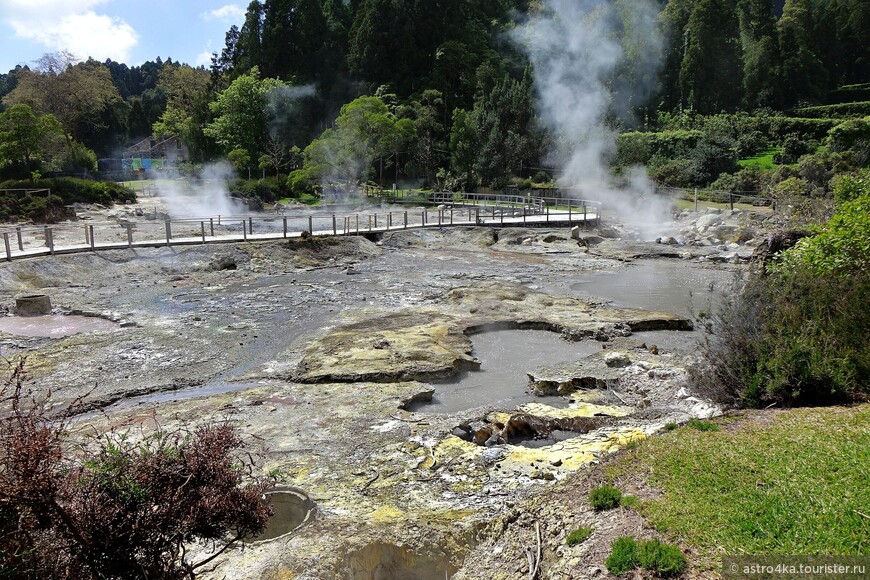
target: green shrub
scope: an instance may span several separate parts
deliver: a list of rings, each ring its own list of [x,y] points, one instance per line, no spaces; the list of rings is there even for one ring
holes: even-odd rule
[[[613,543],[610,555],[606,558],[605,565],[612,574],[618,575],[637,568],[640,563],[638,553],[639,548],[636,541],[633,537],[627,536],[618,539]]]
[[[603,485],[592,490],[589,497],[590,502],[593,508],[597,510],[605,510],[612,509],[619,506],[622,495],[621,491],[613,486]]]
[[[306,167],[292,172],[288,175],[286,183],[291,197],[300,198],[304,195],[311,197],[315,197],[319,196],[319,186],[311,169]]]
[[[828,144],[831,151],[840,152],[851,149],[860,143],[870,141],[870,116],[859,119],[851,119],[843,122],[832,128],[828,133]]]
[[[613,543],[610,554],[605,562],[607,568],[613,575],[619,575],[634,569],[641,567],[660,577],[668,577],[677,576],[683,572],[686,566],[686,560],[678,546],[663,543],[657,539],[639,542],[634,537],[626,536],[618,539]]]
[[[676,130],[674,131],[648,132],[632,132],[620,134],[617,141],[616,164],[624,166],[642,164],[647,164],[653,156],[668,158],[683,157],[695,148],[704,135],[703,131],[693,130]]]
[[[670,187],[687,187],[695,184],[696,166],[695,161],[691,159],[677,159],[667,160],[663,158],[652,158],[649,168],[650,176],[658,185]]]
[[[566,544],[569,546],[573,546],[582,543],[592,535],[594,528],[583,526],[572,531],[566,538]]]
[[[719,431],[719,426],[715,424],[694,418],[687,422],[687,425],[690,427],[695,429],[699,431]]]
[[[823,119],[858,117],[870,115],[870,101],[863,101],[861,102],[852,102],[839,104],[808,107],[795,110],[795,114],[801,117]]]
[[[782,252],[780,261],[769,266],[769,275],[755,274],[716,317],[702,349],[705,362],[691,371],[693,380],[702,392],[726,402],[730,399],[748,406],[833,404],[864,398],[870,390],[870,322],[870,254],[870,194],[862,187],[860,197],[844,203],[831,220],[813,236],[801,239],[793,247]]]
[[[677,576],[682,573],[686,566],[686,560],[680,549],[676,546],[660,542],[657,538],[642,543],[638,546],[637,553],[637,558],[640,566],[654,573],[658,576],[665,577]]]
[[[830,187],[833,192],[835,200],[840,203],[857,199],[863,191],[870,191],[870,169],[865,169],[857,173],[847,174],[841,174],[834,177],[830,183]]]
[[[669,431],[675,430],[678,426],[677,423],[673,422],[669,422],[664,425],[664,430]]]

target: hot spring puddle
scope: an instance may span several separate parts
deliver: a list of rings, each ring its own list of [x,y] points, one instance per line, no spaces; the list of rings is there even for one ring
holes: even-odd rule
[[[539,366],[578,360],[601,349],[601,344],[594,341],[570,342],[564,340],[556,333],[540,330],[504,330],[478,334],[471,337],[474,347],[473,353],[482,363],[479,371],[464,372],[458,379],[435,385],[436,391],[431,403],[423,403],[415,408],[420,411],[442,413],[453,413],[480,406],[515,406],[534,401],[562,407],[566,405],[565,399],[558,397],[536,397],[526,392],[528,381],[527,373]]]
[[[28,317],[10,316],[0,318],[0,332],[19,336],[59,338],[82,333],[101,331],[112,331],[121,328],[115,323],[101,318],[72,315],[48,315]]]

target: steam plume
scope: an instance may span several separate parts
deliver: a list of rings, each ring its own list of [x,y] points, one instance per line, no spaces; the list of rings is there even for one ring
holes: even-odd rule
[[[647,98],[655,88],[662,44],[656,25],[656,18],[659,8],[654,0],[544,0],[540,9],[515,31],[514,38],[527,54],[533,66],[538,109],[543,123],[556,134],[557,150],[553,152],[553,161],[565,169],[559,183],[561,188],[579,190],[578,196],[602,201],[645,237],[654,236],[668,219],[669,207],[653,198],[653,186],[642,168],[630,170],[619,187],[608,163],[615,150],[616,132],[606,122],[608,115],[616,115],[628,120],[631,108]]]

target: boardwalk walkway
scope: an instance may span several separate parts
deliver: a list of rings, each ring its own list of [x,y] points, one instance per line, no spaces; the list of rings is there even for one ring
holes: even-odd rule
[[[41,226],[9,227],[2,230],[3,244],[0,255],[7,260],[62,254],[122,249],[240,242],[298,238],[309,234],[320,237],[328,236],[377,234],[407,229],[479,226],[501,227],[524,226],[562,226],[587,225],[599,222],[600,205],[594,202],[549,203],[545,200],[536,200],[532,203],[518,199],[494,199],[500,196],[486,196],[486,201],[467,194],[460,199],[438,199],[442,202],[436,207],[404,208],[393,199],[383,201],[392,204],[385,208],[373,207],[350,212],[326,213],[306,210],[280,215],[213,216],[204,218],[160,220],[154,219],[120,220],[113,222],[82,222]]]

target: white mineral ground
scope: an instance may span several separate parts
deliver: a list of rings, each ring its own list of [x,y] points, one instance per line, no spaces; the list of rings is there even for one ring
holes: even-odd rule
[[[317,506],[312,518],[295,532],[233,550],[218,559],[213,578],[484,578],[516,578],[529,573],[525,549],[537,550],[536,526],[541,530],[542,578],[599,576],[612,536],[640,531],[641,523],[633,511],[596,515],[583,502],[598,459],[634,439],[648,436],[667,423],[719,412],[688,387],[686,372],[701,332],[674,329],[686,326],[690,307],[702,311],[715,302],[770,227],[769,213],[747,211],[683,213],[660,243],[631,241],[621,227],[610,225],[572,239],[570,230],[473,228],[394,232],[375,242],[362,237],[109,251],[13,261],[0,265],[0,286],[12,309],[12,297],[26,293],[49,294],[56,314],[92,314],[118,323],[65,337],[16,336],[14,319],[0,331],[2,357],[28,356],[27,368],[38,388],[52,388],[58,405],[89,391],[87,401],[106,412],[81,418],[77,429],[132,428],[134,432],[226,419],[263,445],[263,471],[279,470],[284,485],[303,490]],[[503,355],[535,378],[530,388],[546,397],[545,402],[469,403],[469,407],[445,414],[424,403],[454,387],[459,370],[496,368],[500,361],[475,359],[474,332],[514,328],[547,330],[577,341],[577,356],[556,364],[525,347],[523,335],[513,335]],[[159,209],[157,198],[144,198],[140,205],[107,209],[79,207],[79,215],[99,224]],[[564,535],[583,523],[597,527],[593,539],[574,548],[565,547]],[[551,429],[555,440],[519,443]]]

